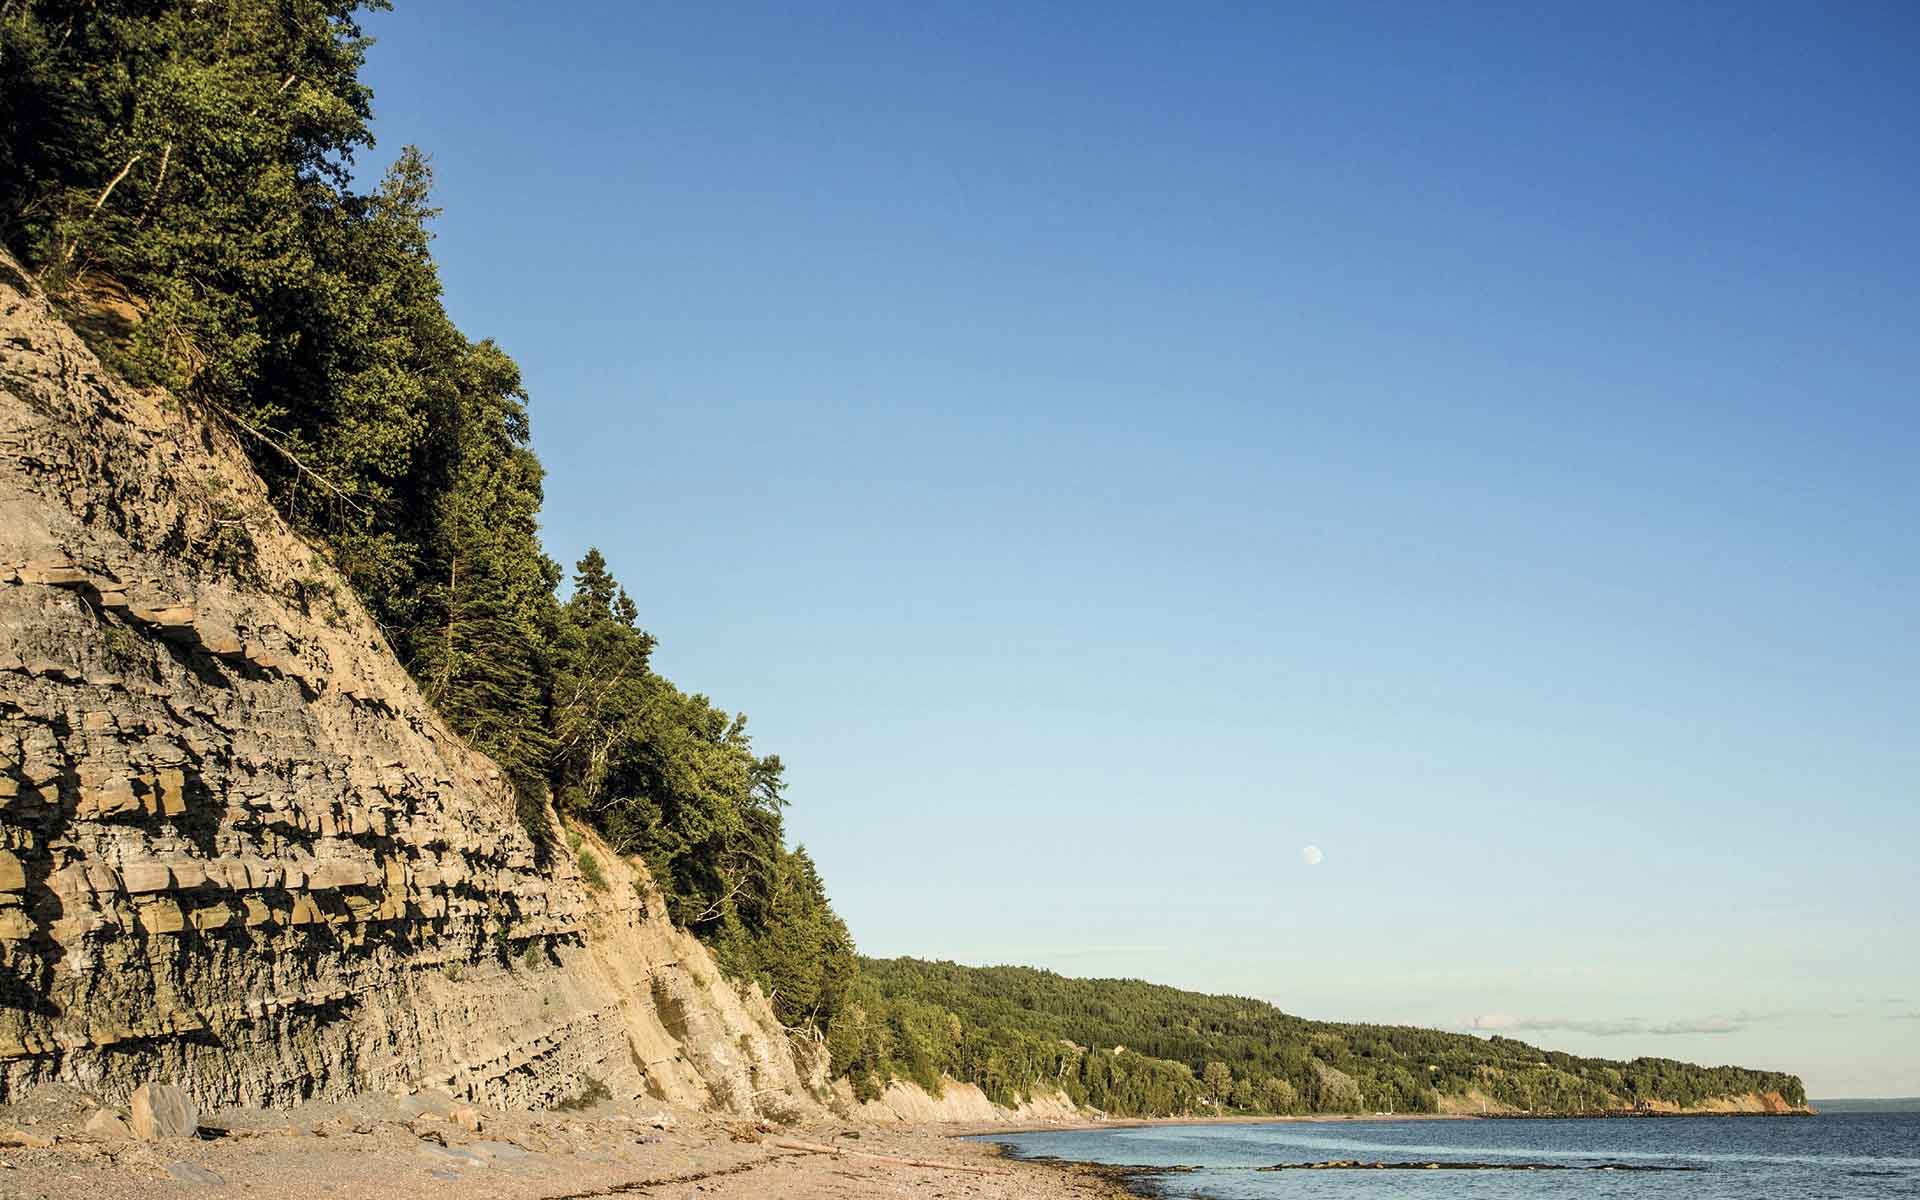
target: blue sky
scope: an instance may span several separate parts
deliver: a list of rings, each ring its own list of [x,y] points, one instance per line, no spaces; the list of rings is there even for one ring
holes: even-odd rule
[[[406,3],[370,20],[380,165],[409,142],[434,155],[449,306],[470,335],[498,338],[524,367],[549,480],[545,532],[559,559],[597,543],[636,596],[667,675],[751,715],[758,745],[790,763],[792,829],[819,861],[864,950],[1023,963],[1258,995],[1308,1016],[1495,1028],[1576,1052],[1732,1061],[1801,1071],[1815,1095],[1920,1093],[1920,693],[1920,415],[1920,164],[1914,151],[1920,16],[1910,4],[768,5]]]

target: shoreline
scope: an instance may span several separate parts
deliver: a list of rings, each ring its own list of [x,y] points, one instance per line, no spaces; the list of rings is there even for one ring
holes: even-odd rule
[[[1216,1125],[1299,1124],[1455,1120],[1482,1120],[1481,1114],[1449,1113],[1408,1113],[1404,1114],[1306,1114],[1284,1115],[1234,1115],[1210,1117],[1100,1118],[1079,1121],[1061,1120],[1008,1124],[986,1123],[967,1123],[948,1134],[954,1138],[984,1138],[996,1134],[1015,1135],[1046,1132],[1114,1130],[1143,1128]]]
[[[1083,1186],[1086,1179],[1097,1179],[1112,1188],[1112,1195],[1137,1200],[1152,1200],[1165,1194],[1156,1180],[1195,1169],[1187,1166],[1116,1165],[1047,1155],[1028,1157],[1012,1154],[1012,1142],[996,1140],[998,1135],[1010,1138],[1029,1133],[1084,1132],[1184,1126],[1311,1124],[1503,1120],[1690,1119],[1712,1117],[1813,1117],[1821,1114],[1810,1106],[1786,1112],[1708,1111],[1673,1112],[1635,1111],[1552,1114],[1506,1113],[1319,1114],[1260,1116],[1129,1118],[996,1126],[971,1132],[953,1131],[947,1137],[988,1146],[993,1156],[1002,1162],[1028,1164],[1057,1170],[1062,1180]]]
[[[1211,1125],[1307,1124],[1458,1121],[1644,1120],[1722,1118],[1791,1118],[1821,1116],[1819,1109],[1807,1107],[1783,1112],[1727,1111],[1614,1111],[1558,1113],[1444,1113],[1235,1115],[1204,1117],[1110,1118],[1079,1121],[1059,1120],[1009,1124],[966,1123],[949,1134],[952,1138],[985,1138],[997,1134],[1013,1135],[1062,1131],[1088,1131]]]

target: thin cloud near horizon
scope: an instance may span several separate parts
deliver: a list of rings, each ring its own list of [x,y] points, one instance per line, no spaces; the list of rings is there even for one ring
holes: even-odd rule
[[[1089,945],[1043,948],[1011,949],[961,952],[952,955],[952,961],[998,965],[1016,965],[1031,964],[1035,959],[1077,958],[1107,955],[1167,953],[1171,948],[1163,945]]]
[[[1558,1031],[1582,1033],[1602,1037],[1640,1035],[1664,1036],[1729,1034],[1744,1031],[1751,1019],[1714,1018],[1652,1022],[1637,1018],[1613,1019],[1541,1018],[1522,1018],[1505,1014],[1487,1014],[1471,1018],[1466,1026],[1471,1030],[1489,1032],[1537,1032]]]

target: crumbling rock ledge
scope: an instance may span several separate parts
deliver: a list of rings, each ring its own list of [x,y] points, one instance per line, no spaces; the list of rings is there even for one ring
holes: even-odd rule
[[[461,742],[433,713],[337,572],[279,518],[238,443],[164,392],[131,388],[110,375],[7,258],[0,262],[0,1101],[38,1082],[63,1081],[120,1104],[148,1079],[181,1084],[200,1106],[279,1105],[364,1091],[439,1088],[500,1108],[546,1107],[594,1089],[746,1114],[805,1116],[826,1096],[818,1052],[799,1055],[762,996],[724,980],[699,942],[669,924],[645,874],[600,846],[608,887],[589,890],[565,853],[540,864],[496,766]]]

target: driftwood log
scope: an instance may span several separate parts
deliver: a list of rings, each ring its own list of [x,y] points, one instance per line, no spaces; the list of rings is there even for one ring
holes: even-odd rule
[[[985,1166],[917,1159],[848,1149],[840,1146],[779,1138],[766,1139],[765,1144],[782,1149],[804,1152],[849,1157],[896,1165],[979,1174],[1005,1174],[1004,1169]]]

